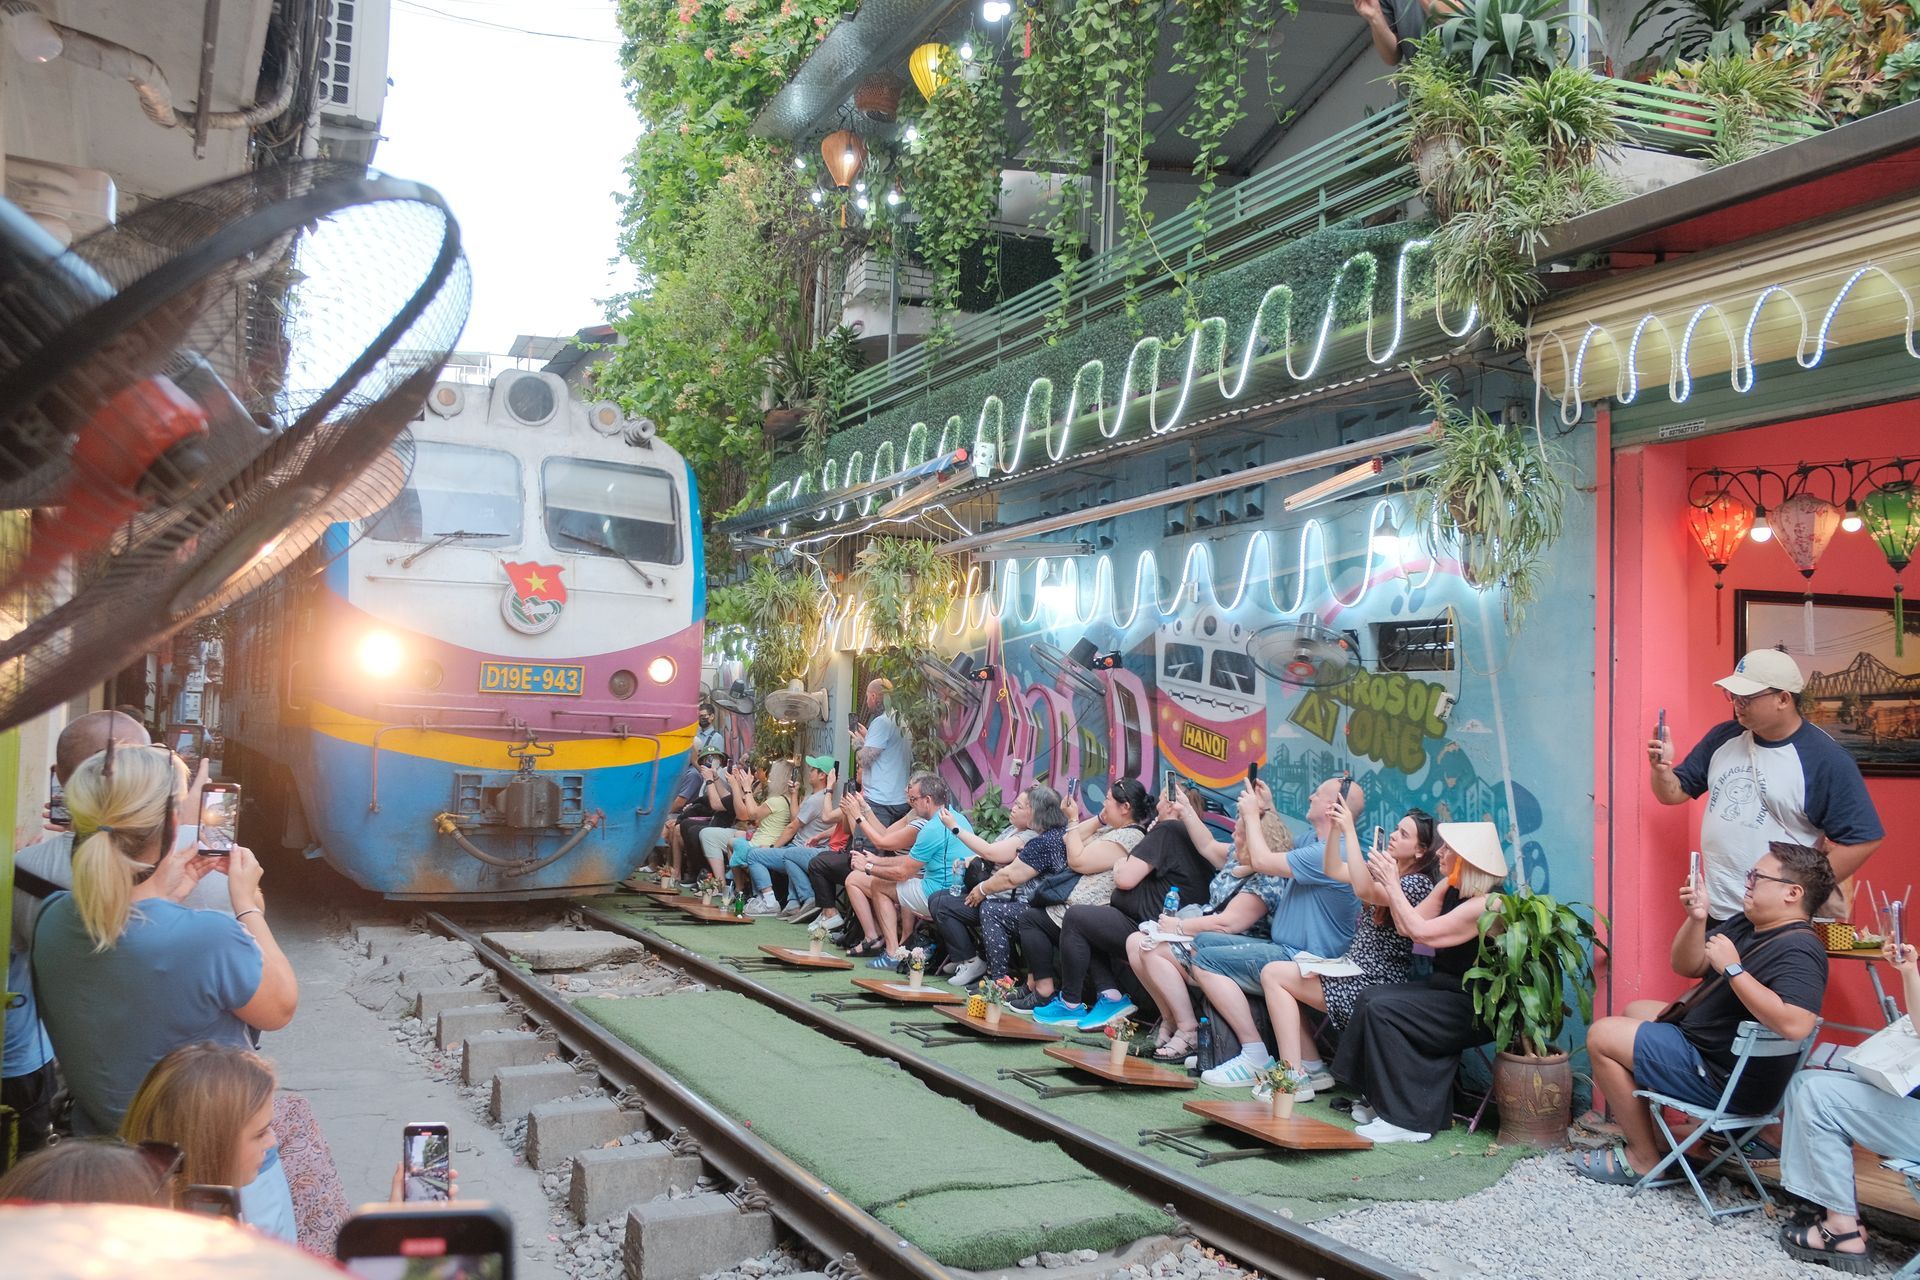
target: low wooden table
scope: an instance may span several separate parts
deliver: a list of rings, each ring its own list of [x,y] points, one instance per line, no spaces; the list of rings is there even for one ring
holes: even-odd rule
[[[1298,1109],[1287,1117],[1274,1116],[1268,1101],[1254,1099],[1202,1100],[1183,1102],[1183,1109],[1207,1121],[1260,1140],[1269,1146],[1234,1148],[1222,1151],[1210,1151],[1189,1140],[1209,1128],[1204,1125],[1141,1131],[1142,1143],[1158,1142],[1196,1158],[1200,1166],[1268,1154],[1273,1147],[1302,1151],[1367,1150],[1375,1144],[1351,1130],[1300,1113]]]
[[[690,917],[703,923],[748,925],[754,923],[754,917],[734,915],[728,907],[713,907],[697,899],[688,898],[667,903]]]
[[[852,984],[857,990],[842,992],[819,992],[812,995],[811,1000],[826,1004],[838,1013],[850,1008],[870,1008],[876,1002],[912,1005],[937,1005],[963,1003],[967,996],[943,985],[927,984],[918,989],[910,989],[904,977],[898,975],[853,977]]]
[[[791,967],[816,970],[850,970],[853,966],[853,961],[841,956],[825,953],[814,955],[807,949],[760,943],[759,950],[777,963],[767,962],[768,968]]]
[[[941,1005],[933,1010],[938,1016],[975,1034],[953,1034],[950,1028],[941,1024],[893,1022],[889,1030],[899,1031],[929,1048],[959,1043],[979,1043],[981,1037],[1011,1042],[1053,1041],[1060,1038],[1060,1033],[1011,1012],[1004,1013],[998,1025],[990,1025],[982,1018],[970,1017],[963,1008]]]
[[[997,1073],[998,1078],[1016,1080],[1036,1090],[1041,1099],[1131,1087],[1189,1090],[1196,1087],[1196,1081],[1181,1070],[1158,1064],[1136,1055],[1127,1056],[1118,1067],[1113,1065],[1108,1050],[1056,1045],[1048,1045],[1043,1052],[1048,1057],[1067,1065],[1062,1068],[1038,1071],[1022,1069],[1003,1069]],[[1106,1082],[1102,1084],[1061,1085],[1050,1083],[1048,1079],[1070,1076],[1076,1072],[1091,1074]]]
[[[621,886],[631,892],[657,898],[672,898],[681,896],[682,892],[678,885],[662,884],[656,880],[625,881]]]

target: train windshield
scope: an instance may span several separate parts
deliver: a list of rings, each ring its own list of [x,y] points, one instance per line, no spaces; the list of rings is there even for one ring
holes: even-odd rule
[[[584,459],[554,457],[544,462],[545,528],[554,550],[613,556],[658,564],[679,564],[683,554],[676,493],[670,475],[659,470]]]
[[[512,453],[420,439],[416,444],[416,459],[407,486],[376,519],[368,533],[375,539],[406,542],[431,541],[459,531],[465,544],[518,544],[523,528],[522,468]]]

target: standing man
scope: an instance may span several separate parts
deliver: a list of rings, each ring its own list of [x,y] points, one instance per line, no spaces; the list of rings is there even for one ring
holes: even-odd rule
[[[695,760],[713,754],[719,754],[725,751],[723,733],[714,725],[714,712],[712,707],[703,703],[698,710],[698,728],[694,736],[692,755]]]
[[[1353,0],[1354,10],[1367,26],[1376,52],[1383,62],[1392,67],[1411,57],[1412,47],[1427,31],[1432,21],[1452,16],[1457,10],[1454,0]]]
[[[1802,719],[1796,703],[1805,681],[1794,659],[1779,650],[1765,649],[1747,653],[1730,676],[1716,682],[1730,702],[1733,718],[1716,726],[1675,767],[1670,736],[1664,733],[1648,742],[1652,793],[1662,804],[1679,805],[1705,794],[1709,799],[1700,834],[1710,923],[1719,925],[1741,912],[1748,876],[1775,841],[1817,847],[1827,856],[1837,882],[1854,874],[1882,842],[1884,831],[1854,759],[1822,729]],[[1809,905],[1816,915],[1824,906],[1818,902]]]
[[[884,827],[898,821],[908,810],[906,790],[912,762],[910,744],[890,713],[883,709],[885,696],[894,687],[890,680],[878,678],[867,684],[864,704],[873,717],[865,727],[854,721],[850,731],[856,746],[863,801]]]

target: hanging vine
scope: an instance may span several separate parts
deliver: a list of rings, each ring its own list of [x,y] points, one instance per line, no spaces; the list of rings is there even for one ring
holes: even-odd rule
[[[1180,12],[1180,35],[1174,49],[1172,72],[1195,77],[1192,104],[1178,127],[1181,134],[1199,145],[1192,171],[1197,183],[1192,207],[1199,248],[1189,267],[1175,275],[1184,293],[1189,324],[1197,323],[1198,313],[1191,266],[1206,264],[1206,238],[1212,227],[1206,209],[1225,158],[1224,140],[1248,114],[1245,104],[1245,75],[1249,50],[1257,34],[1257,9],[1246,0],[1186,0]],[[1297,12],[1295,0],[1284,0],[1288,12]]]
[[[1001,158],[1007,150],[998,65],[990,58],[962,62],[951,48],[939,59],[939,85],[917,120],[918,137],[908,161],[914,210],[920,215],[916,243],[932,278],[933,303],[940,320],[927,342],[934,345],[943,338],[947,314],[954,309],[959,291],[962,255],[987,236],[998,206]]]

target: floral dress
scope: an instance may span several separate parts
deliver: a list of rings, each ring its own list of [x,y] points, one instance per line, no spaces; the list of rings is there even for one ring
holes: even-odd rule
[[[1396,929],[1390,912],[1383,923],[1376,922],[1374,909],[1364,907],[1351,944],[1342,958],[1361,967],[1363,974],[1343,977],[1324,976],[1320,979],[1328,1013],[1337,1029],[1345,1026],[1361,993],[1373,985],[1407,982],[1411,966],[1412,941]],[[1401,877],[1401,889],[1410,904],[1417,907],[1436,887],[1426,874],[1410,873]]]

